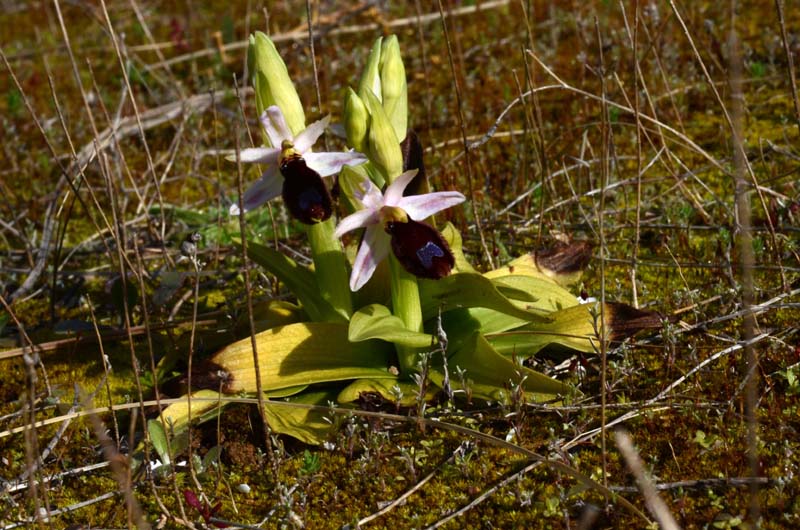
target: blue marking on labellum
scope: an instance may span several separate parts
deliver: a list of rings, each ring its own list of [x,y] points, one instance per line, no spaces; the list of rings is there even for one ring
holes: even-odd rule
[[[301,209],[308,210],[320,203],[323,201],[321,194],[317,190],[313,189],[306,189],[299,194],[298,201]]]
[[[445,256],[445,252],[437,245],[433,241],[428,241],[424,246],[416,251],[417,256],[427,270],[432,267],[434,257],[438,257],[440,258]]]

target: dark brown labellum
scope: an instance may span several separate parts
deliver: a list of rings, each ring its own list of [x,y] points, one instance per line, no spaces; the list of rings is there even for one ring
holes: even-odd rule
[[[432,279],[440,279],[448,275],[456,263],[447,243],[438,231],[428,224],[416,221],[409,218],[407,222],[386,222],[386,230],[391,236],[391,245],[394,255],[407,271],[418,277]]]
[[[282,196],[291,216],[305,224],[315,224],[328,219],[332,213],[332,201],[331,196],[321,176],[315,171],[307,166],[305,161],[300,155],[294,154],[283,159],[280,165],[280,170],[284,178]]]
[[[409,184],[404,191],[403,195],[408,196],[417,195],[428,192],[428,188],[425,168],[423,158],[423,154],[424,150],[418,137],[413,129],[408,129],[406,137],[400,144],[403,157],[403,171],[417,169],[418,173]]]

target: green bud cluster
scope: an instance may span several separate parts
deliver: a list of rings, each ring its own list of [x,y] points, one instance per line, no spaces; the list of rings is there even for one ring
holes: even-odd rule
[[[378,38],[372,47],[359,83],[357,91],[349,88],[345,97],[344,108],[344,125],[348,141],[351,147],[366,154],[387,182],[390,182],[402,172],[402,155],[399,145],[406,137],[408,116],[407,85],[404,66],[397,37],[393,35],[386,38]]]

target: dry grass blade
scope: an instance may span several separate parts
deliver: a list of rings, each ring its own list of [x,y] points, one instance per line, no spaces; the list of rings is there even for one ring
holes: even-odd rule
[[[614,436],[617,446],[621,453],[629,470],[634,476],[647,505],[648,509],[663,530],[676,530],[680,528],[666,505],[659,495],[653,483],[645,474],[644,465],[635,448],[629,435],[624,430],[616,430]]]

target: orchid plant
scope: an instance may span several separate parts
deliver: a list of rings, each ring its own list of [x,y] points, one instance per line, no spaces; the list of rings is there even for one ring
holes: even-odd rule
[[[482,274],[473,269],[463,254],[460,235],[451,224],[432,223],[431,216],[465,202],[464,195],[454,190],[410,194],[412,180],[422,175],[422,149],[402,149],[414,136],[409,132],[406,76],[397,37],[379,38],[373,46],[357,88],[346,90],[343,121],[349,150],[317,153],[311,149],[330,124],[329,116],[306,126],[303,107],[285,65],[271,40],[261,32],[251,36],[249,53],[256,106],[263,128],[264,146],[240,151],[240,161],[264,164],[267,168],[240,200],[245,212],[281,195],[290,214],[306,226],[314,267],[305,268],[263,242],[249,241],[250,257],[292,291],[296,304],[273,300],[258,308],[260,331],[257,336],[262,391],[268,396],[311,405],[337,403],[344,407],[370,392],[405,407],[419,399],[420,353],[436,352],[425,369],[434,390],[448,388],[469,399],[507,402],[510,388],[519,389],[530,401],[563,400],[578,393],[571,386],[528,368],[518,362],[552,345],[584,352],[595,352],[601,340],[622,336],[616,323],[622,313],[617,305],[582,304],[566,287],[575,276],[549,267],[534,254],[526,254],[500,268]],[[218,351],[191,379],[206,388],[193,392],[194,405],[181,401],[162,411],[162,420],[176,432],[183,430],[192,418],[212,416],[220,405],[219,392],[254,394],[258,388],[250,338],[245,338]],[[330,427],[316,412],[268,401],[264,409],[270,428],[310,443],[322,443]],[[340,193],[338,208],[322,177],[338,174]],[[361,228],[364,233],[344,247],[340,238]],[[448,379],[447,366],[461,374],[457,381]],[[388,271],[376,274],[383,260],[388,260]],[[634,316],[646,323],[648,315],[642,312]],[[236,204],[230,214],[241,214]]]

